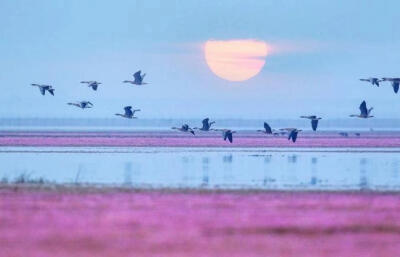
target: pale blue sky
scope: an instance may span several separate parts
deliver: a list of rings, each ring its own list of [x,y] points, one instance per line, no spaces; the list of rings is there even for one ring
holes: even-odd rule
[[[130,1],[110,1],[56,0],[40,1],[0,0],[0,85],[2,89],[0,97],[0,117],[66,117],[70,118],[111,117],[126,104],[141,108],[140,118],[194,118],[208,116],[216,118],[295,118],[303,114],[317,114],[325,117],[340,118],[357,112],[359,103],[364,99],[375,108],[375,116],[383,118],[399,118],[400,96],[394,94],[388,83],[378,88],[357,80],[361,77],[378,76],[400,76],[400,34],[398,29],[400,1],[217,1]],[[209,39],[249,39],[262,40],[281,50],[266,57],[266,65],[256,77],[244,82],[229,82],[215,76],[208,68],[203,57],[202,44]],[[130,77],[138,69],[145,71],[150,84],[143,88],[131,87],[120,82]],[[54,85],[56,96],[42,96],[29,83],[48,83]],[[95,104],[95,109],[83,111],[67,105],[66,101],[89,100]],[[79,83],[81,80],[96,80],[104,82],[96,93]]]

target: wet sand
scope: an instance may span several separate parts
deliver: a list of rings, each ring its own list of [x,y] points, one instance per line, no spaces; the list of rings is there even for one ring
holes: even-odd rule
[[[351,132],[349,137],[342,137],[336,132],[301,132],[296,143],[287,140],[287,136],[272,136],[254,132],[239,132],[234,135],[234,141],[232,144],[222,139],[221,133],[217,132],[200,132],[193,136],[191,134],[165,131],[163,132],[44,132],[0,132],[0,146],[106,146],[162,147],[400,147],[400,132],[362,132],[360,138]]]
[[[400,256],[400,195],[392,193],[381,194],[375,193],[258,192],[168,191],[143,191],[85,188],[73,188],[63,187],[48,189],[26,186],[10,186],[2,185],[0,189],[0,256],[51,256],[56,257],[79,256],[166,256],[184,256],[188,257],[213,256],[242,256],[298,257],[307,256],[342,257],[367,256],[371,257]]]

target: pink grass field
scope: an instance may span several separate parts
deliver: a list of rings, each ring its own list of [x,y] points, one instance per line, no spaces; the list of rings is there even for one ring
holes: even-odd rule
[[[124,191],[113,189],[57,188],[49,189],[2,185],[0,191],[0,257],[48,257],[80,257],[95,256],[122,257],[126,256],[201,257],[205,256],[234,257],[266,256],[273,257],[313,257],[318,256],[331,257],[385,257],[400,256],[400,195],[372,193],[258,192],[151,191]]]
[[[0,146],[124,146],[147,147],[400,147],[400,132],[364,132],[360,137],[352,136],[346,138],[341,136],[336,133],[320,132],[315,133],[309,132],[300,133],[296,143],[287,140],[286,136],[275,137],[253,132],[239,132],[234,135],[234,141],[232,144],[223,140],[221,134],[216,132],[204,133],[198,133],[195,137],[189,134],[172,132],[0,132]]]

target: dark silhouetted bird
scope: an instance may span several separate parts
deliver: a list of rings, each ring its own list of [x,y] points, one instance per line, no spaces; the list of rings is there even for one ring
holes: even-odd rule
[[[96,91],[99,85],[103,83],[101,83],[96,81],[81,81],[81,83],[89,84],[88,85],[88,87],[90,87],[95,91]]]
[[[292,140],[292,142],[296,142],[298,134],[298,132],[300,132],[303,130],[294,129],[293,130],[289,132],[288,140]]]
[[[81,102],[71,103],[66,103],[69,105],[75,106],[81,108],[81,109],[92,108],[93,106],[93,104],[91,102],[87,101],[79,101]]]
[[[271,128],[267,122],[264,122],[264,130],[258,130],[256,131],[261,132],[267,134],[272,134],[273,132]]]
[[[35,84],[31,84],[31,85],[39,88],[41,94],[44,95],[45,95],[46,90],[47,91],[52,95],[54,96],[54,93],[55,89],[50,85],[45,85]]]
[[[369,82],[373,85],[377,85],[375,86],[379,87],[379,83],[383,81],[384,80],[380,80],[377,78],[371,77],[367,79],[360,79],[360,81],[364,81]]]
[[[209,118],[206,118],[202,120],[202,126],[203,127],[199,128],[196,127],[192,129],[197,129],[203,131],[209,131],[211,127],[211,125],[215,123],[215,121],[209,122]]]
[[[398,90],[399,92],[400,78],[390,78],[384,77],[386,78],[382,78],[382,81],[388,81],[392,83],[393,90],[397,95]]]
[[[182,127],[178,128],[179,127],[172,127],[172,129],[177,130],[183,132],[187,132],[192,134],[195,135],[195,131],[194,133],[193,129],[190,128],[188,124],[183,124]]]
[[[125,113],[123,114],[116,113],[116,114],[114,115],[119,116],[130,119],[134,119],[138,118],[134,116],[135,112],[140,111],[140,109],[136,109],[132,110],[132,106],[128,106],[124,107],[124,109]]]
[[[304,118],[312,120],[311,121],[311,126],[313,131],[316,131],[317,129],[319,120],[323,118],[318,117],[314,115],[309,115],[311,116],[300,116],[300,118]]]
[[[360,104],[359,109],[360,109],[360,113],[359,115],[353,114],[349,116],[351,117],[366,118],[370,118],[375,117],[370,115],[370,114],[373,109],[373,107],[372,107],[368,109],[367,108],[366,102],[364,101]]]
[[[138,71],[137,72],[133,74],[134,80],[135,81],[126,80],[122,82],[124,83],[128,83],[136,85],[144,85],[149,83],[144,83],[143,80],[146,75],[145,72],[142,76],[140,70]]]

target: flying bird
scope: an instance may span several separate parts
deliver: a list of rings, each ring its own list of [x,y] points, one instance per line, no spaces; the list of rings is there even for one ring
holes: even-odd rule
[[[339,136],[340,135],[344,137],[348,137],[349,136],[347,132],[339,132]]]
[[[199,128],[196,127],[192,129],[197,129],[203,131],[209,131],[211,127],[211,125],[215,123],[215,121],[210,122],[209,119],[210,118],[206,118],[202,120],[202,126],[203,127]]]
[[[384,80],[379,80],[378,78],[370,77],[371,78],[364,79],[360,79],[360,81],[364,81],[369,82],[373,85],[377,85],[375,86],[379,87],[379,83],[383,81]]]
[[[235,131],[233,131],[229,129],[225,129],[224,131],[223,129],[222,135],[225,142],[227,138],[231,144],[233,141],[233,134],[237,132]]]
[[[271,128],[268,123],[264,122],[264,130],[258,130],[256,131],[264,133],[267,134],[272,134],[273,132]]]
[[[32,84],[30,85],[38,87],[42,95],[45,95],[46,90],[47,91],[52,95],[54,96],[54,93],[55,89],[50,85],[44,85],[36,84]]]
[[[218,131],[222,132],[222,136],[225,142],[227,138],[231,144],[233,141],[233,134],[237,132],[229,129],[211,129],[214,131]]]
[[[132,110],[132,106],[128,106],[124,107],[124,109],[125,113],[123,114],[117,113],[114,115],[119,116],[130,119],[135,119],[138,117],[134,116],[135,112],[140,111],[140,109],[136,109]]]
[[[134,80],[135,81],[127,80],[123,81],[123,83],[128,83],[136,85],[142,85],[149,84],[144,82],[143,81],[143,80],[146,74],[144,72],[142,76],[141,74],[141,70],[137,71],[137,72],[133,74]]]
[[[74,106],[84,109],[89,108],[91,108],[93,107],[93,104],[91,102],[87,101],[79,101],[81,102],[71,103],[71,102],[66,104]]]
[[[388,81],[392,83],[392,86],[395,93],[397,94],[398,90],[399,92],[400,78],[390,78],[384,77],[386,78],[382,78],[382,81]]]
[[[317,129],[319,120],[323,118],[318,117],[314,115],[309,115],[311,116],[300,116],[300,118],[310,119],[311,121],[311,126],[313,131],[316,131]]]
[[[293,143],[296,142],[298,134],[298,132],[300,132],[303,130],[294,129],[289,133],[288,140],[292,140]]]
[[[88,87],[90,87],[95,91],[96,91],[99,85],[103,83],[101,83],[96,81],[81,81],[80,83],[88,84]]]
[[[366,118],[371,118],[375,116],[370,115],[370,114],[373,109],[373,107],[372,107],[368,109],[367,108],[366,102],[364,101],[360,104],[359,108],[360,110],[360,114],[358,115],[354,114],[349,116],[351,117]]]
[[[188,132],[194,135],[195,135],[195,131],[194,133],[193,129],[190,128],[188,124],[183,124],[182,127],[178,128],[179,127],[174,127],[170,128],[173,129],[183,132]]]

